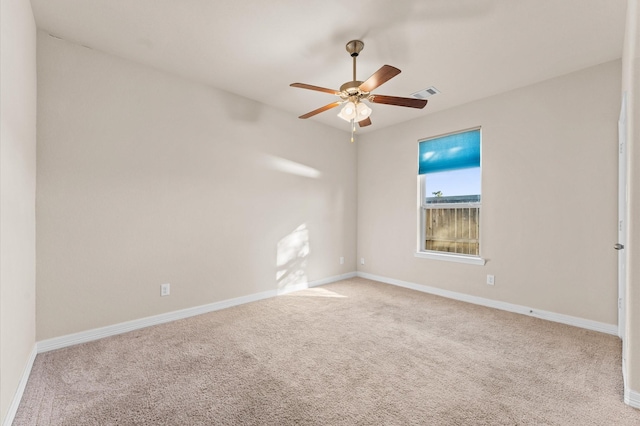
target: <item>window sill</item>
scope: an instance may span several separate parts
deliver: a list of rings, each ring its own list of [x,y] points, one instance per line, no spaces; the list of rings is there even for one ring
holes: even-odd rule
[[[485,265],[486,260],[480,257],[456,254],[444,253],[432,252],[420,251],[415,253],[415,257],[437,260],[447,261],[461,263],[477,265]]]

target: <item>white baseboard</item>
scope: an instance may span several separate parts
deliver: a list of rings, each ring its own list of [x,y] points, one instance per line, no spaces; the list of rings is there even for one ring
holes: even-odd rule
[[[474,304],[535,317],[582,328],[614,335],[618,335],[618,326],[581,318],[570,316],[509,303],[470,295],[404,281],[362,272],[358,272],[356,276],[360,277],[419,291]]]
[[[71,346],[151,326],[165,323],[198,315],[269,298],[308,288],[335,282],[341,280],[356,277],[356,272],[349,273],[309,282],[298,283],[278,290],[270,290],[236,298],[152,316],[71,334],[44,340],[37,342],[37,352],[40,353]]]
[[[24,369],[22,375],[10,406],[3,422],[3,426],[11,426],[17,413],[18,408],[20,403],[30,375],[37,353],[37,347],[35,344],[30,354]]]
[[[628,405],[635,408],[640,409],[640,392],[632,390],[626,387],[625,386],[624,397],[624,402]]]

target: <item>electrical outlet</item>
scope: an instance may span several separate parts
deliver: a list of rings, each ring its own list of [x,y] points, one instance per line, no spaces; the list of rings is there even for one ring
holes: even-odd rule
[[[170,283],[164,283],[166,284],[161,284],[161,290],[160,295],[162,296],[166,296],[170,295]]]
[[[344,264],[344,257],[340,257],[339,261],[341,265]]]
[[[361,265],[365,265],[365,260],[363,256],[360,261]]]
[[[489,285],[494,285],[495,283],[495,276],[493,275],[488,274],[486,283]]]

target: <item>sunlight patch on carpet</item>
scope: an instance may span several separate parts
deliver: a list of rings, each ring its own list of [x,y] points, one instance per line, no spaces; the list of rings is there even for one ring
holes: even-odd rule
[[[311,288],[302,290],[286,294],[287,296],[310,297],[314,297],[337,298],[347,298],[347,296],[334,292],[324,288]]]

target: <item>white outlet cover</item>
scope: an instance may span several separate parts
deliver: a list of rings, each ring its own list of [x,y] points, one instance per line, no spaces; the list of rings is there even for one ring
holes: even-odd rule
[[[162,296],[166,296],[170,295],[170,283],[164,283],[166,284],[161,284],[161,291],[160,295]]]
[[[495,283],[495,276],[493,275],[487,275],[487,284],[490,285],[494,285]]]

